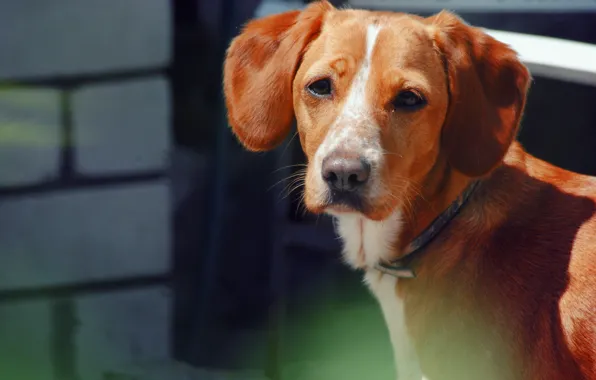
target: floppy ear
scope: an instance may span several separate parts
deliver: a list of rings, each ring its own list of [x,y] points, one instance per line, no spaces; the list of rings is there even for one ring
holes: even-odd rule
[[[292,90],[292,83],[304,52],[310,42],[319,35],[325,13],[333,8],[326,0],[309,5],[304,11],[291,11],[258,19],[248,23],[240,35],[233,40],[227,52],[224,67],[224,90],[228,112],[228,120],[234,132],[242,144],[248,149],[254,151],[270,150],[280,144],[289,132],[294,118]]]
[[[516,137],[523,111],[530,80],[529,70],[519,61],[516,53],[507,45],[496,40],[478,28],[471,27],[449,12],[444,11],[428,19],[434,30],[434,43],[444,58],[450,94],[450,103],[442,134],[443,148],[452,167],[464,174],[473,177],[481,176],[489,172],[501,162],[510,145]]]

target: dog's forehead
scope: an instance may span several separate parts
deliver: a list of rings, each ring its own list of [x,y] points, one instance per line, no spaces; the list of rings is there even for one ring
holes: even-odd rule
[[[363,57],[366,51],[368,34],[371,25],[378,29],[377,44],[399,55],[427,46],[430,39],[429,27],[422,18],[414,15],[391,12],[378,12],[358,10],[338,10],[330,13],[325,20],[321,32],[321,47],[326,55],[339,54],[349,54],[356,58]]]

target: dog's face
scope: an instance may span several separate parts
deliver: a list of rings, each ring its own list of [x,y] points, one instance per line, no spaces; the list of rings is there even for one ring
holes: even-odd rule
[[[382,220],[411,201],[434,168],[441,163],[466,176],[475,177],[486,174],[500,162],[515,135],[524,105],[529,75],[512,50],[479,30],[468,26],[451,14],[444,12],[426,19],[404,14],[335,9],[326,2],[313,4],[303,11],[293,11],[252,21],[231,45],[226,61],[224,83],[230,123],[239,139],[249,149],[257,151],[271,149],[284,139],[295,117],[301,143],[308,160],[305,182],[305,205],[313,212],[359,212],[371,219]]]
[[[309,163],[305,183],[305,203],[311,210],[360,211],[375,219],[382,219],[403,201],[409,184],[419,183],[430,170],[439,153],[441,128],[448,108],[448,87],[442,61],[425,26],[419,21],[409,16],[393,15],[380,16],[357,12],[333,12],[326,20],[320,37],[314,41],[306,52],[293,84],[293,100],[299,135]]]

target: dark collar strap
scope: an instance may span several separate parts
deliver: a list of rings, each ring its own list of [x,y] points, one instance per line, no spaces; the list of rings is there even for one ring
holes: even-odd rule
[[[416,278],[415,272],[410,265],[417,253],[421,252],[425,246],[429,244],[442,230],[459,212],[466,203],[478,185],[478,181],[473,181],[443,213],[442,213],[416,238],[406,247],[405,252],[400,258],[389,263],[380,263],[376,264],[375,268],[384,273],[400,278]]]

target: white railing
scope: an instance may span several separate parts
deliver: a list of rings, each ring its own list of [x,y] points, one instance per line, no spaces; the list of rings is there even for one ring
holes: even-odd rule
[[[501,41],[508,44],[515,50],[534,76],[541,76],[571,82],[596,86],[596,45],[554,38],[518,33],[486,29],[486,32]]]
[[[384,9],[392,9],[399,10],[403,12],[433,12],[443,9],[448,9],[460,12],[531,12],[535,13],[546,12],[571,12],[596,11],[596,1],[592,0],[349,0],[348,3],[355,8]]]

